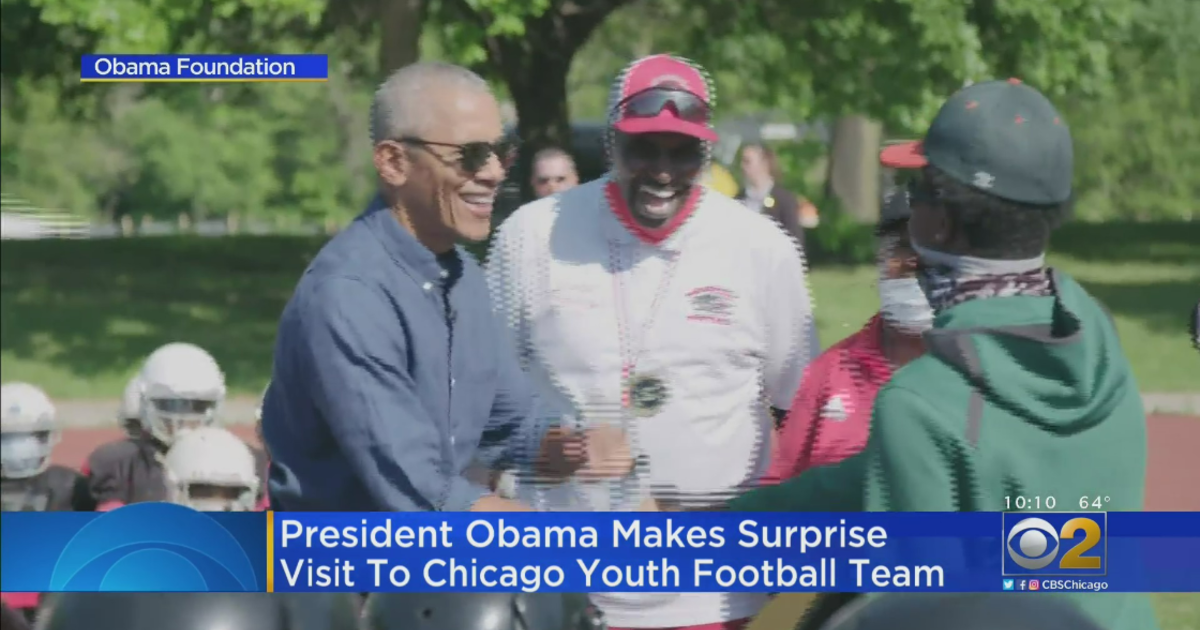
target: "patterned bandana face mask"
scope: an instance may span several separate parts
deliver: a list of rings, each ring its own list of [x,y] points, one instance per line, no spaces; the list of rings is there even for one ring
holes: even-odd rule
[[[1054,294],[1048,271],[1045,267],[1045,255],[1023,260],[992,260],[944,253],[921,246],[914,242],[913,247],[920,259],[917,280],[931,307],[937,313],[968,300],[993,297],[1034,296],[1046,296]]]

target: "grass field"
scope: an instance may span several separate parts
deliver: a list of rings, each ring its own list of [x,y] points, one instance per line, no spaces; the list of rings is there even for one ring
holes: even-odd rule
[[[4,381],[19,379],[41,384],[56,398],[109,398],[118,396],[125,382],[145,356],[158,345],[175,340],[192,341],[210,350],[226,370],[231,393],[258,395],[269,375],[274,328],[279,314],[303,268],[323,243],[320,239],[299,237],[258,237],[210,238],[165,237],[118,240],[6,242],[0,250],[0,374]],[[1112,310],[1143,392],[1196,392],[1200,358],[1190,346],[1186,333],[1187,314],[1200,296],[1200,256],[1193,251],[1200,240],[1200,223],[1176,225],[1131,225],[1073,226],[1056,239],[1053,262],[1078,278]],[[822,343],[827,346],[856,330],[877,307],[873,267],[816,267],[810,273]]]

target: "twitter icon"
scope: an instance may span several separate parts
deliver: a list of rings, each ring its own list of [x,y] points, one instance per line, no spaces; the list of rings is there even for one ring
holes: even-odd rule
[[[1010,579],[1004,579],[1002,582],[1002,587],[1004,591],[1012,591],[1014,588],[1014,580]]]

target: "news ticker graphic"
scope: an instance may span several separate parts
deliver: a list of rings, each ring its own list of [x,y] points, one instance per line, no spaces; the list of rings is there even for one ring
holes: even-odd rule
[[[884,592],[891,591],[970,592],[1049,590],[1132,592],[1200,592],[1200,513],[723,513],[199,513],[180,506],[147,502],[104,513],[4,513],[0,518],[0,589],[6,592],[98,591],[451,592],[715,592]],[[1008,575],[1017,558],[1037,569],[1015,564],[1025,573]]]
[[[147,55],[140,54],[99,54],[82,56],[80,82],[318,82],[328,80],[328,56],[311,54],[263,54],[241,55],[179,54]]]

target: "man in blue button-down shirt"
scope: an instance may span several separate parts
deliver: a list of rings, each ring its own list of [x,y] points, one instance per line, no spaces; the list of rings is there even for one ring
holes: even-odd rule
[[[540,473],[560,477],[574,472],[604,477],[625,474],[632,464],[623,435],[579,435],[533,422],[532,395],[491,311],[486,284],[475,260],[454,246],[459,239],[481,241],[489,235],[491,208],[513,150],[500,142],[502,126],[498,105],[484,81],[463,68],[439,63],[419,63],[400,70],[381,86],[372,105],[372,137],[381,193],[369,209],[325,246],[306,270],[280,320],[274,358],[274,374],[263,405],[263,433],[272,461],[268,487],[273,509],[308,511],[510,511],[530,508],[492,493],[487,479],[469,473],[475,463],[496,471],[506,464],[535,465]]]

